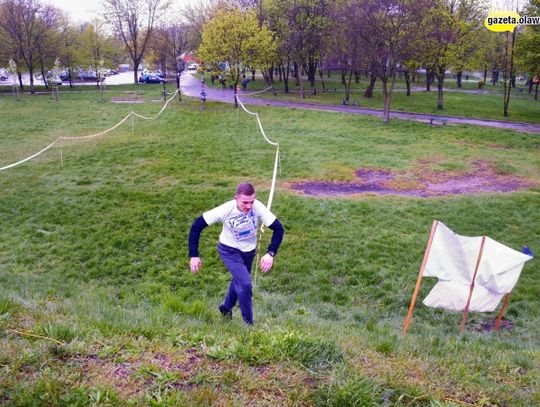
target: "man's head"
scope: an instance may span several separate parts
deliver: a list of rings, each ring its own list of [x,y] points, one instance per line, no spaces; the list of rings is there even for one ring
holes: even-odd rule
[[[242,183],[237,186],[235,198],[238,210],[244,213],[248,213],[251,209],[253,205],[255,198],[255,190],[252,184],[248,183]]]

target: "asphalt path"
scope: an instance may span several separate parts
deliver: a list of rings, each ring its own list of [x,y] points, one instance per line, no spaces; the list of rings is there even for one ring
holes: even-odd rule
[[[512,131],[540,134],[540,125],[521,122],[511,122],[495,120],[487,120],[453,116],[416,113],[399,111],[391,111],[390,117],[406,120],[411,120],[439,125],[448,124],[465,124],[496,128],[514,130]],[[240,90],[238,93],[240,99],[244,104],[304,109],[331,112],[339,112],[353,114],[358,114],[382,117],[384,112],[379,109],[366,108],[353,106],[329,105],[316,104],[298,101],[283,101],[268,99],[258,99],[253,92]],[[193,76],[190,71],[184,71],[181,77],[180,85],[182,94],[196,98],[200,98],[203,88],[208,101],[215,101],[227,103],[234,103],[234,92],[230,89],[211,88],[206,86],[198,79]]]

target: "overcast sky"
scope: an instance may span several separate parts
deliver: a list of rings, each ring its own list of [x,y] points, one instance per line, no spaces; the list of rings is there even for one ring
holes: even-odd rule
[[[83,0],[41,0],[43,3],[52,5],[67,12],[73,22],[79,22],[90,21],[95,18],[102,18],[102,1],[98,0],[93,1]],[[193,4],[201,0],[171,0],[173,11],[179,11],[187,4]]]
[[[102,16],[102,12],[101,1],[75,0],[41,0],[44,2],[55,6],[67,12],[70,16],[73,22],[77,22],[90,21],[95,18]],[[490,0],[493,9],[497,9],[510,10],[515,9],[516,2],[522,5],[525,1],[523,0]],[[171,0],[173,6],[173,10],[180,11],[185,4],[195,3],[201,0]]]

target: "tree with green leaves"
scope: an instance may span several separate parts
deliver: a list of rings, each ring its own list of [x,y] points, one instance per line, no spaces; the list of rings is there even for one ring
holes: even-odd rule
[[[53,62],[55,57],[47,54],[47,41],[56,30],[59,13],[56,8],[44,5],[36,0],[3,0],[0,4],[0,40],[5,41],[19,67],[24,64],[30,76],[30,85],[31,93],[35,93],[34,80],[34,74],[41,64],[43,66],[44,58],[49,57]],[[21,71],[19,71],[19,80],[22,89]]]
[[[419,31],[425,35],[422,56],[426,69],[433,72],[437,78],[437,109],[443,109],[443,87],[446,70],[454,64],[459,58],[463,58],[466,53],[464,50],[468,43],[474,42],[474,36],[478,27],[483,23],[483,13],[480,0],[436,0],[426,12]]]
[[[206,65],[217,66],[221,64],[228,64],[227,72],[232,81],[235,97],[235,105],[238,106],[236,98],[238,83],[248,67],[263,69],[271,66],[276,57],[276,46],[272,34],[265,25],[259,26],[256,14],[252,11],[244,12],[234,8],[219,11],[212,19],[205,24],[202,34],[202,42],[197,52]]]
[[[518,39],[516,46],[516,60],[518,67],[528,75],[529,93],[531,93],[534,85],[535,89],[535,100],[538,100],[538,91],[540,83],[540,26],[536,25],[525,26]],[[529,5],[526,11],[526,15],[531,16],[540,16],[540,0],[532,0]]]
[[[85,25],[84,29],[81,34],[81,42],[84,60],[85,60],[90,71],[96,71],[96,87],[100,89],[100,83],[104,78],[99,76],[98,67],[105,63],[110,64],[117,50],[116,44],[112,37],[104,29],[102,21],[98,19],[94,19],[91,23]]]

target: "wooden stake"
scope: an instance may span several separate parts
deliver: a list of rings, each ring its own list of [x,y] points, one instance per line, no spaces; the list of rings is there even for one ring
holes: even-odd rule
[[[482,240],[477,261],[474,272],[470,287],[469,295],[464,311],[464,313],[460,328],[461,332],[464,332],[465,325],[467,318],[470,304],[474,288],[476,276],[478,271],[483,251],[486,236],[482,236]]]
[[[510,293],[506,293],[504,297],[503,304],[497,316],[496,321],[494,326],[494,330],[499,330],[500,324],[503,317],[509,301],[510,295]]]
[[[412,296],[411,301],[406,318],[403,325],[403,333],[406,333],[410,325],[415,304],[421,285],[423,274],[426,266],[434,235],[437,227],[438,221],[434,219],[432,226],[429,238],[427,243],[426,248],[421,266],[417,279],[416,285]]]

